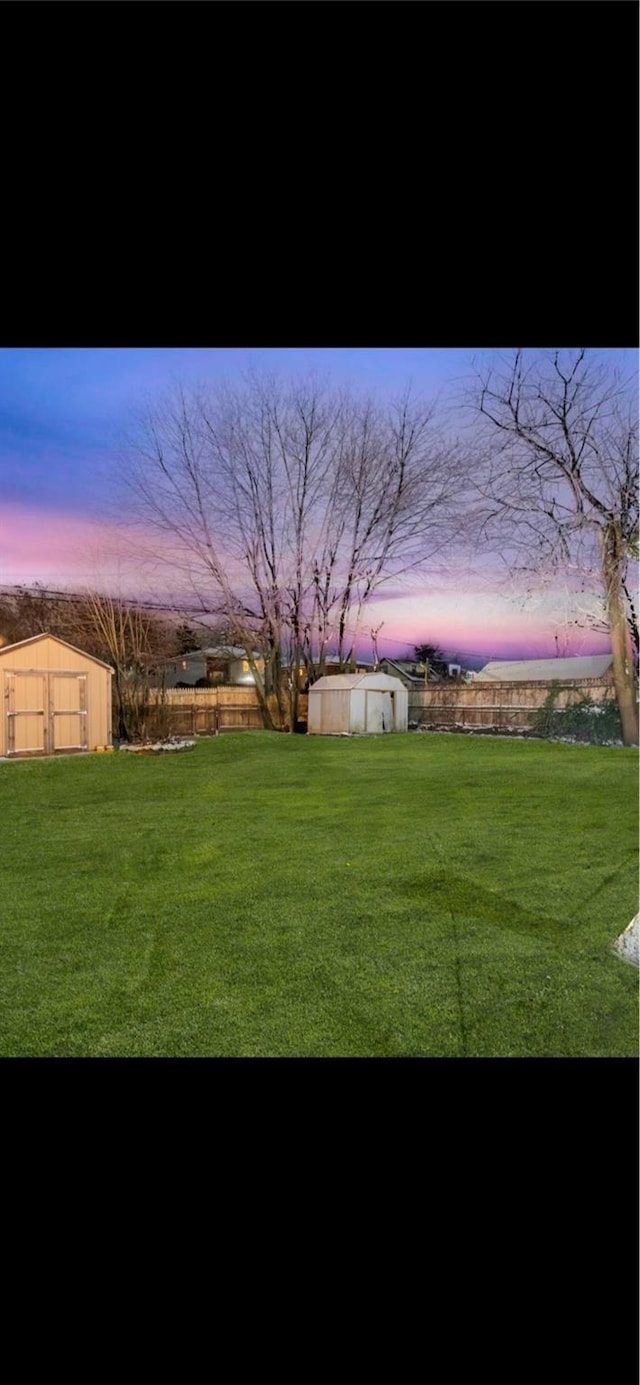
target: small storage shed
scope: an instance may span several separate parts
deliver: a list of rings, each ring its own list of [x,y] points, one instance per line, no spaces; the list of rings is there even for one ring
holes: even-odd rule
[[[406,732],[408,725],[408,692],[400,680],[380,672],[346,675],[331,675],[320,678],[308,691],[308,734],[376,734],[388,732]]]
[[[111,744],[111,691],[112,669],[106,664],[54,636],[43,634],[0,648],[0,689],[2,693],[0,720],[0,757],[38,756],[91,750]]]

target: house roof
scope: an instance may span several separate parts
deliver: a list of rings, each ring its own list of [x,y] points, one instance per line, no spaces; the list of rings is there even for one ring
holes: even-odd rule
[[[420,683],[424,682],[424,677],[415,673],[416,666],[415,661],[394,660],[386,655],[379,663],[398,669],[403,676]]]
[[[477,673],[474,681],[538,681],[579,680],[603,677],[612,664],[612,655],[608,655],[515,661],[492,661]]]
[[[322,677],[313,684],[309,690],[310,694],[317,691],[330,690],[347,690],[358,687],[368,688],[374,690],[396,690],[401,685],[401,680],[380,672],[371,672],[336,675],[327,675]]]
[[[249,658],[246,648],[234,646],[226,645],[207,648],[199,652],[204,655],[211,657],[215,657],[236,659]],[[255,659],[261,657],[258,651],[253,650],[250,655]]]
[[[216,646],[198,649],[179,655],[170,656],[170,662],[185,660],[201,661],[206,658],[215,658],[233,659],[248,658],[245,648],[230,646]],[[261,657],[257,651],[253,651],[252,657],[257,658]]]
[[[112,666],[81,649],[62,639],[47,632],[43,632],[37,635],[12,644],[0,647],[0,658],[16,649],[20,648],[46,640],[51,640],[62,647],[67,648],[113,673]]]

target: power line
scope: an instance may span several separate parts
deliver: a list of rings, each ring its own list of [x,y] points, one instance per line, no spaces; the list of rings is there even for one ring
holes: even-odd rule
[[[187,605],[177,601],[157,602],[147,602],[131,597],[121,597],[122,602],[132,607],[143,609],[156,610],[167,613],[198,615],[211,615],[220,617],[223,613],[212,608]],[[85,593],[72,592],[38,586],[30,587],[19,585],[0,585],[0,595],[27,595],[35,598],[39,597],[53,599],[70,603],[84,601]]]
[[[186,604],[177,600],[162,602],[144,601],[136,598],[122,597],[123,602],[134,608],[182,616],[208,616],[224,619],[224,612],[207,606]],[[36,598],[53,599],[71,604],[85,600],[84,593],[53,588],[37,585],[32,587],[20,584],[0,584],[0,595],[26,595]],[[488,659],[497,656],[487,655],[486,651],[471,651],[456,645],[442,650],[444,656],[452,653],[467,657]],[[412,651],[417,647],[416,642],[405,641],[388,636],[377,643],[399,645]]]
[[[176,599],[163,602],[144,601],[135,598],[123,597],[122,601],[131,607],[143,610],[155,611],[169,615],[200,617],[206,616],[224,620],[224,612],[207,606],[186,604]],[[80,602],[86,598],[82,592],[67,591],[37,585],[32,587],[20,584],[0,584],[0,595],[24,595],[53,599],[69,603]],[[499,659],[500,655],[484,651],[473,651],[456,644],[441,649],[443,656],[450,659],[453,655],[469,658],[479,658],[488,662],[494,659]],[[388,636],[378,640],[378,645],[388,644],[399,645],[413,652],[419,645],[420,641],[405,641]],[[424,640],[420,643],[430,643]]]

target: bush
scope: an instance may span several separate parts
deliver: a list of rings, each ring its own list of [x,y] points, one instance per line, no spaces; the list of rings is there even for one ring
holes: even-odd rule
[[[541,707],[530,715],[532,729],[545,738],[566,737],[595,744],[601,744],[623,739],[618,709],[613,697],[606,697],[600,701],[595,701],[586,696],[578,697],[565,708],[558,708],[556,704],[562,687],[554,683]]]

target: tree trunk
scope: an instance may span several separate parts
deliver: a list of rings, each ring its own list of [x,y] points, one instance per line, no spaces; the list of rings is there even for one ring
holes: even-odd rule
[[[268,700],[268,695],[259,672],[251,659],[250,662],[253,666],[254,680],[255,688],[262,717],[264,729],[271,731],[275,731],[277,729],[274,724]]]
[[[298,683],[298,674],[297,667],[294,666],[291,679],[290,688],[290,707],[289,711],[290,717],[290,729],[293,734],[295,732],[298,719],[299,696]]]
[[[616,522],[610,522],[605,529],[603,539],[603,560],[607,607],[610,628],[615,694],[621,721],[623,745],[634,746],[639,743],[639,724],[634,669],[622,592],[622,567],[621,536]]]

